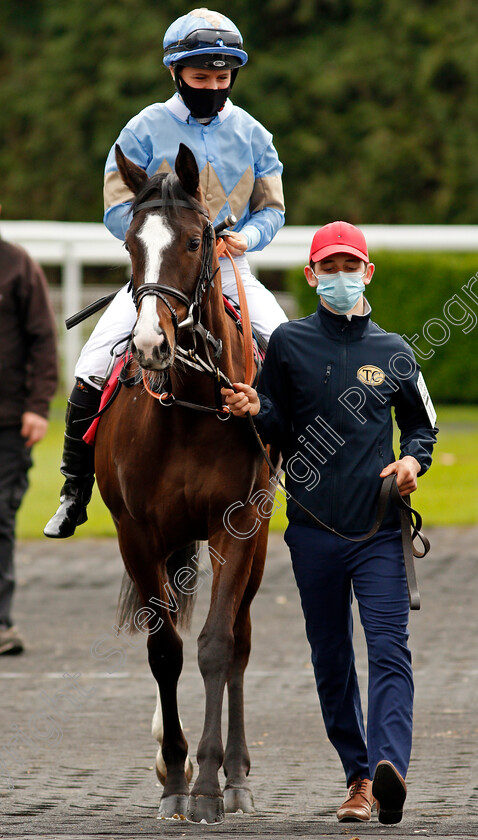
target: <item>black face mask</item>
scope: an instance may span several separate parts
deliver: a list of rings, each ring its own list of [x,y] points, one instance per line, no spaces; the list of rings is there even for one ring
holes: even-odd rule
[[[176,86],[185,104],[190,111],[192,116],[198,119],[210,119],[214,118],[224,105],[230,93],[231,85],[226,88],[217,90],[191,87],[176,72],[175,77]]]

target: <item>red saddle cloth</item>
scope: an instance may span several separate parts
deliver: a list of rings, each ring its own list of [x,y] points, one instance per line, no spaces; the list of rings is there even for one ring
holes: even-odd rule
[[[99,411],[103,409],[112,395],[117,385],[118,378],[125,362],[122,357],[115,366],[108,382],[103,391],[100,404]],[[96,433],[101,416],[94,419],[83,438],[86,443],[93,446],[95,441]],[[241,323],[240,313],[227,297],[223,296],[224,306],[226,311],[236,322]],[[254,336],[253,335],[254,354],[256,362],[259,360],[263,361],[266,353],[260,348]]]
[[[109,380],[102,393],[99,410],[101,411],[112,395],[116,387],[119,376],[124,364],[122,357],[115,366]],[[98,425],[101,419],[101,416],[97,416],[93,421],[82,439],[88,444],[93,446],[95,442],[96,433]]]

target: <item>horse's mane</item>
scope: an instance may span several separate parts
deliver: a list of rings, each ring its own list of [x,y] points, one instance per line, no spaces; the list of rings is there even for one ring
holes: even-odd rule
[[[175,201],[187,201],[191,206],[199,212],[204,212],[204,208],[202,204],[184,190],[176,174],[172,172],[170,173],[160,173],[153,176],[148,180],[140,191],[133,200],[131,208],[134,214],[135,209],[143,202],[148,201],[154,192],[159,192],[161,198],[166,199],[172,202],[170,206],[165,208],[167,216],[175,211]]]

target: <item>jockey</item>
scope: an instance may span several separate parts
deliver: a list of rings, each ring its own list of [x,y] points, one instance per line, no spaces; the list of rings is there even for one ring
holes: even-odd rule
[[[228,97],[239,70],[248,60],[239,31],[233,22],[222,14],[200,7],[179,18],[168,28],[163,41],[165,66],[169,69],[177,91],[167,102],[151,104],[129,121],[116,140],[126,156],[151,175],[172,171],[181,141],[193,151],[199,168],[201,186],[213,223],[217,225],[232,213],[238,220],[226,242],[243,280],[252,326],[267,339],[275,328],[288,319],[272,294],[252,274],[245,253],[265,248],[284,223],[284,206],[281,177],[282,167],[269,132],[245,111],[234,105]],[[60,507],[44,528],[45,535],[52,538],[69,537],[87,518],[86,508],[90,499],[94,480],[94,449],[83,441],[90,417],[97,411],[113,348],[120,354],[125,347],[136,320],[136,308],[126,285],[118,293],[101,318],[83,349],[75,369],[76,382],[68,402],[63,456],[60,469],[66,480],[61,491]],[[131,220],[130,208],[133,195],[123,182],[116,166],[113,144],[106,162],[104,188],[105,210],[104,221],[109,230],[122,241]],[[232,263],[222,257],[220,263],[223,292],[238,303]]]

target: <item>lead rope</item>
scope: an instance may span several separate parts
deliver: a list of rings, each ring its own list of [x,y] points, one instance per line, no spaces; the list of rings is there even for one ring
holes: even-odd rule
[[[413,557],[424,558],[430,549],[429,539],[421,533],[422,519],[418,511],[411,507],[409,495],[402,497],[399,492],[395,474],[389,475],[383,479],[377,505],[375,521],[372,527],[364,536],[356,538],[344,535],[324,523],[290,493],[281,480],[279,473],[272,462],[256,428],[252,415],[248,412],[247,416],[262,453],[275,481],[286,492],[286,498],[291,500],[322,529],[327,531],[350,542],[364,542],[374,536],[381,527],[386,511],[389,498],[393,499],[400,512],[402,544],[409,600],[411,610],[420,610],[420,598]],[[417,536],[423,546],[423,550],[420,554],[413,545],[413,541]]]

